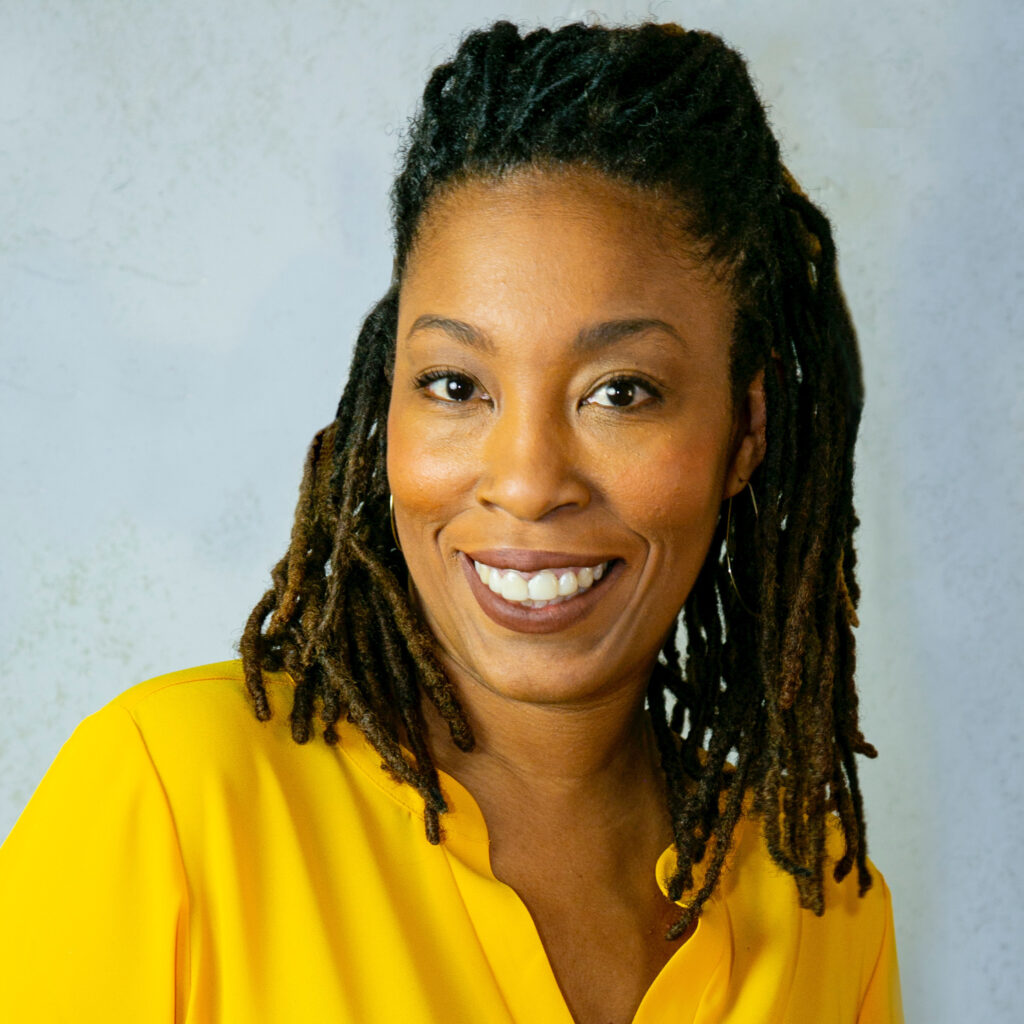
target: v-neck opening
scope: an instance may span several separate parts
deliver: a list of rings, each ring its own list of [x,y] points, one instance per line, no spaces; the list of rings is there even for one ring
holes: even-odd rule
[[[518,973],[502,980],[502,965],[514,961],[544,965],[543,987],[558,998],[559,1018],[553,1018],[548,1008],[535,1008],[533,1013],[544,1013],[543,1018],[531,1017],[555,1024],[576,1024],[530,910],[515,888],[496,877],[490,859],[490,842],[485,819],[473,795],[457,780],[443,771],[438,774],[454,819],[445,846],[449,861],[461,862],[485,883],[501,891],[511,915],[495,929],[489,917],[477,931],[497,981],[509,1004],[506,986],[522,980]],[[706,902],[693,933],[673,952],[646,989],[629,1024],[653,1024],[664,1010],[670,1007],[676,1021],[694,1020],[720,965],[728,956],[731,946],[728,914],[721,897],[716,893]],[[675,858],[674,846],[667,847],[652,866],[658,886],[664,891],[662,872]],[[480,915],[475,900],[466,898],[462,873],[453,868],[456,884],[463,896],[464,904],[475,926]],[[679,900],[676,905],[683,907],[687,901]],[[519,950],[509,949],[518,942]],[[671,988],[671,995],[661,993]]]
[[[532,914],[517,890],[495,876],[490,858],[490,839],[483,813],[470,791],[452,775],[438,769],[439,781],[449,809],[440,821],[445,836],[441,845],[466,909],[513,1021],[525,1024],[542,1018],[546,1024],[576,1024],[555,973]],[[677,1022],[694,1021],[704,1005],[713,980],[731,951],[731,928],[723,897],[717,892],[706,902],[693,933],[668,959],[644,993],[629,1024],[656,1024],[667,1010]],[[354,726],[349,727],[357,734],[338,748],[387,795],[422,821],[424,804],[418,792],[384,773],[375,752]],[[662,852],[652,869],[662,892],[676,852],[671,845]],[[493,912],[496,892],[505,910],[500,915]]]

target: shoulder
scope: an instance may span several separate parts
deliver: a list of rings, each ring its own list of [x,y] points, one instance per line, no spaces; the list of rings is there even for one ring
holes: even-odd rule
[[[240,660],[191,668],[157,677],[126,690],[92,718],[114,720],[124,743],[141,744],[149,770],[158,778],[183,836],[187,833],[186,822],[194,817],[198,836],[212,816],[246,823],[246,829],[256,829],[260,821],[269,822],[286,807],[303,807],[308,817],[336,818],[349,812],[362,793],[371,802],[399,805],[405,812],[422,815],[421,798],[383,772],[380,757],[354,725],[343,720],[336,725],[340,741],[330,745],[317,735],[300,745],[292,737],[290,721],[294,684],[286,673],[263,673],[263,680],[273,715],[267,722],[257,719],[249,697]]]
[[[751,816],[741,824],[723,881],[723,892],[735,933],[737,960],[751,965],[766,958],[787,964],[795,987],[808,1000],[827,990],[832,998],[842,994],[848,1006],[862,1006],[872,991],[883,991],[890,1006],[899,1004],[890,892],[882,874],[873,863],[868,862],[873,884],[861,896],[855,869],[837,882],[833,870],[845,847],[838,819],[829,819],[825,870],[824,913],[819,915],[800,907],[794,878],[774,862],[767,848],[759,819]],[[899,1018],[880,1015],[879,1021]]]
[[[242,662],[235,660],[195,667],[158,676],[133,686],[112,700],[99,714],[118,709],[137,719],[148,719],[152,716],[183,715],[202,717],[206,713],[221,714],[248,708]],[[291,687],[286,675],[267,675],[272,682],[271,689],[281,696],[283,690]]]
[[[273,783],[274,778],[308,769],[324,771],[323,761],[337,759],[322,741],[300,748],[291,737],[289,718],[293,686],[287,674],[264,676],[274,714],[270,721],[260,722],[251,707],[240,662],[224,662],[161,675],[132,687],[83,720],[62,747],[22,816],[30,818],[48,809],[55,820],[80,802],[94,804],[97,793],[103,793],[104,808],[113,814],[118,806],[127,814],[140,800],[154,800],[163,805],[178,825],[193,811],[201,816],[215,802],[244,811],[246,806],[241,794]]]
[[[266,681],[275,716],[268,722],[259,722],[250,706],[240,662],[225,662],[162,675],[128,689],[80,723],[58,753],[22,817],[38,814],[45,807],[66,809],[82,800],[94,802],[96,793],[104,792],[105,807],[114,805],[116,793],[131,807],[142,793],[153,793],[173,806],[188,801],[199,783],[208,790],[217,779],[243,781],[274,758],[274,750],[291,752],[296,746],[291,738],[288,717],[292,684],[287,675],[267,676]]]
[[[315,737],[301,747],[292,739],[290,721],[294,685],[287,673],[264,673],[264,683],[273,714],[267,722],[257,719],[246,686],[242,662],[228,661],[185,669],[156,677],[127,689],[79,727],[105,729],[111,721],[119,731],[135,733],[167,790],[178,794],[189,793],[197,782],[209,787],[216,778],[239,787],[255,783],[264,776],[324,767],[323,761],[336,762],[336,752]]]
[[[176,754],[208,761],[219,753],[236,756],[239,747],[253,748],[287,738],[291,742],[288,722],[293,686],[287,674],[265,674],[265,683],[274,714],[270,722],[264,723],[256,719],[247,691],[241,661],[229,661],[191,668],[155,677],[128,689],[84,722],[78,729],[98,728],[111,721],[129,722],[139,734],[145,746],[173,760]]]
[[[827,818],[826,849],[824,872],[824,913],[817,918],[822,924],[872,935],[882,929],[890,897],[888,888],[881,873],[873,863],[868,862],[873,885],[861,896],[855,868],[838,881],[834,875],[834,869],[845,849],[844,837],[837,816]],[[732,898],[741,904],[747,902],[798,906],[795,879],[772,859],[764,836],[762,824],[755,814],[743,819],[737,830],[733,851],[730,856],[730,868],[723,879]],[[800,912],[813,920],[816,916],[808,910]]]

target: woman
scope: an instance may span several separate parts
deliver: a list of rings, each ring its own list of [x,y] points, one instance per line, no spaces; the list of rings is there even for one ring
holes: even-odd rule
[[[460,1021],[889,1021],[901,1018],[888,892],[868,862],[855,756],[875,753],[858,731],[852,627],[856,625],[851,470],[862,393],[855,337],[839,289],[828,223],[787,174],[741,59],[714,37],[663,25],[614,30],[576,25],[524,36],[506,23],[472,35],[430,78],[394,190],[395,283],[365,321],[336,418],[311,444],[289,549],[242,636],[242,662],[167,676],[133,689],[81,726],[44,780],[0,856],[6,934],[0,971],[22,1019]],[[674,639],[680,614],[687,633],[684,666]]]

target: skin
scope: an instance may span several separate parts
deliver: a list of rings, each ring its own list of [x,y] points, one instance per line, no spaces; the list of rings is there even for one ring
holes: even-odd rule
[[[477,737],[477,750],[463,755],[427,708],[434,758],[473,793],[488,825],[494,875],[514,888],[530,910],[570,1010],[577,1022],[630,1021],[652,980],[676,947],[662,937],[676,910],[655,885],[653,865],[671,837],[657,752],[642,702],[651,668],[706,557],[723,500],[740,491],[764,454],[765,408],[760,377],[736,405],[732,400],[729,367],[735,308],[727,279],[698,258],[668,201],[586,170],[553,172],[529,169],[497,182],[470,180],[436,198],[423,219],[403,276],[388,432],[388,471],[397,525],[414,592]],[[582,617],[549,631],[513,628],[486,614],[466,572],[467,551],[560,551],[562,565],[608,561],[612,567]]]

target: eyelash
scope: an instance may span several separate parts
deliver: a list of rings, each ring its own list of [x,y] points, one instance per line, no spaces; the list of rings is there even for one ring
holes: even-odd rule
[[[604,408],[624,411],[637,408],[651,401],[658,402],[662,399],[661,391],[648,380],[635,376],[622,375],[607,380],[596,386],[583,400],[580,405],[592,404]],[[456,405],[465,404],[469,399],[446,398],[439,395],[430,393],[430,386],[442,380],[451,380],[464,382],[475,390],[480,391],[484,398],[489,398],[472,378],[464,372],[447,368],[437,368],[415,378],[415,385],[417,389],[425,392],[436,401]],[[649,397],[646,401],[624,405],[607,404],[594,401],[594,396],[602,390],[614,385],[631,387],[646,392]]]
[[[473,388],[482,391],[471,377],[463,372],[452,369],[439,368],[427,372],[415,378],[415,385],[417,389],[429,393],[430,385],[445,379],[464,381]],[[430,397],[437,401],[452,404],[464,404],[464,401],[452,398],[444,398],[438,395],[431,394]]]
[[[624,375],[614,377],[603,382],[593,389],[584,400],[584,404],[594,404],[604,408],[609,408],[624,411],[635,409],[652,402],[659,402],[662,397],[661,392],[649,381],[644,378],[634,376]],[[625,386],[644,391],[649,396],[648,400],[626,405],[605,404],[592,401],[593,397],[603,389],[608,388],[614,385]]]

